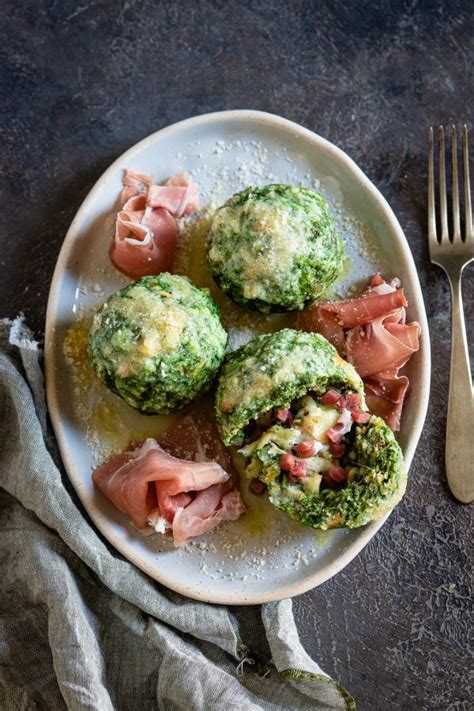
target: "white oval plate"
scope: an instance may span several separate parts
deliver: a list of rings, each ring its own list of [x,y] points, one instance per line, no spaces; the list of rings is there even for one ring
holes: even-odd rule
[[[67,358],[63,355],[64,338],[71,326],[76,334],[85,333],[77,323],[126,280],[108,265],[107,254],[124,167],[154,174],[159,181],[180,170],[189,170],[198,184],[204,202],[222,201],[242,187],[273,182],[301,183],[318,189],[328,198],[350,257],[350,269],[336,289],[340,296],[349,285],[360,282],[376,270],[401,277],[409,302],[409,319],[418,319],[422,328],[422,347],[410,363],[411,392],[403,416],[400,442],[409,468],[425,419],[429,392],[430,358],[427,320],[415,265],[401,227],[385,199],[349,157],[331,143],[299,125],[270,114],[247,110],[216,113],[192,118],[156,132],[126,152],[101,177],[85,199],[66,236],[53,277],[47,311],[45,356],[48,406],[66,470],[86,510],[103,535],[130,561],[164,585],[192,598],[218,603],[253,604],[294,596],[324,582],[348,564],[375,534],[385,519],[361,529],[321,532],[293,523],[261,499],[245,493],[251,512],[238,523],[229,523],[179,551],[156,535],[144,537],[128,524],[125,517],[93,490],[91,471],[99,459],[141,434],[151,434],[163,425],[162,420],[137,414],[90,377],[85,364],[69,349]],[[247,312],[237,332],[230,323],[232,347],[249,338],[256,330],[274,329],[293,317],[263,317]],[[213,292],[221,305],[226,326],[233,307],[214,287]],[[191,266],[191,275],[196,274],[196,253],[183,250]],[[205,276],[197,280],[207,284]]]

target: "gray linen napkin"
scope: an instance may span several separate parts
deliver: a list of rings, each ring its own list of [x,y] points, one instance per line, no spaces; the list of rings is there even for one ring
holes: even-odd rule
[[[164,588],[141,572],[107,544],[88,519],[60,466],[53,436],[47,434],[43,381],[39,363],[40,349],[21,319],[0,321],[0,486],[0,667],[0,707],[7,711],[24,709],[123,710],[210,711],[224,709],[355,709],[354,700],[345,690],[329,678],[305,652],[299,640],[289,600],[256,607],[229,608],[192,601]],[[59,462],[57,467],[44,442]]]

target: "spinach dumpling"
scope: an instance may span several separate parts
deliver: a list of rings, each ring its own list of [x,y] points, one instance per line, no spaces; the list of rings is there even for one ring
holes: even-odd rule
[[[185,277],[163,273],[157,276],[147,276],[132,282],[109,297],[94,317],[89,336],[89,354],[94,371],[103,383],[133,407],[145,413],[167,414],[182,408],[206,390],[211,384],[223,360],[227,341],[227,334],[220,322],[218,309],[207,290],[198,289]]]
[[[216,402],[217,421],[224,443],[239,446],[246,463],[246,475],[265,484],[270,502],[295,520],[315,528],[358,527],[378,518],[396,505],[405,492],[406,476],[401,450],[391,429],[381,419],[367,413],[362,382],[352,365],[343,360],[332,345],[321,335],[286,329],[257,337],[230,355],[224,365],[219,380]]]
[[[264,312],[300,310],[321,296],[343,271],[344,249],[326,202],[322,196],[306,188],[281,184],[272,184],[259,188],[250,187],[232,196],[214,215],[208,237],[208,265],[215,282],[233,300],[244,307]]]

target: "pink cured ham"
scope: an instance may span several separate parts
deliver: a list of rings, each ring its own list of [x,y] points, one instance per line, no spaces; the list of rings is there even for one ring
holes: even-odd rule
[[[122,208],[117,214],[114,238],[111,243],[109,253],[111,261],[117,269],[132,279],[168,271],[172,268],[176,248],[178,229],[176,218],[189,214],[199,208],[199,198],[196,186],[184,173],[170,177],[163,186],[154,185],[151,176],[126,170],[124,176],[124,185],[121,195]]]
[[[187,415],[177,422],[173,428],[160,437],[161,446],[175,456],[188,460],[217,462],[231,475],[228,481],[211,487],[213,495],[198,494],[195,499],[184,503],[179,502],[175,496],[170,496],[165,486],[157,487],[158,503],[161,513],[169,522],[173,522],[173,538],[177,546],[179,541],[198,535],[195,531],[207,532],[224,520],[235,520],[231,516],[237,518],[246,512],[239,492],[235,490],[238,479],[230,455],[221,442],[214,422],[204,414],[197,411],[192,415]],[[186,509],[185,517],[180,515],[177,520],[174,515],[181,508]],[[176,529],[177,521],[181,521],[177,533]],[[191,526],[186,528],[188,522]],[[190,537],[188,531],[192,532]],[[190,511],[186,510],[190,506]]]
[[[317,332],[323,335],[339,350],[343,350],[345,342],[344,329],[351,329],[370,322],[379,317],[384,316],[397,310],[403,308],[407,305],[403,289],[395,289],[385,293],[375,293],[371,291],[361,298],[312,305],[298,316],[297,325],[301,330]]]
[[[313,304],[298,316],[297,325],[300,329],[321,333],[334,345],[340,354],[353,364],[365,383],[367,404],[372,412],[382,417],[394,430],[398,430],[405,396],[409,385],[408,377],[398,376],[398,372],[419,348],[420,327],[417,322],[405,323],[407,301],[398,279],[394,279],[390,284],[385,282],[380,274],[376,274],[371,279],[359,298],[335,302]]]
[[[299,314],[297,318],[296,327],[303,331],[320,333],[335,347],[341,356],[345,356],[346,352],[344,331],[338,313],[326,308],[324,303],[319,305],[315,304],[310,306]]]
[[[177,510],[173,523],[173,539],[176,546],[184,545],[192,538],[208,532],[224,521],[231,521],[236,520],[246,511],[238,491],[233,490],[223,495],[223,485],[216,485],[200,492],[189,506]]]
[[[151,175],[147,174],[143,174],[128,170],[126,170],[123,179],[123,187],[120,199],[121,204],[123,205],[133,196],[141,193],[145,193],[153,183],[153,179]]]
[[[188,202],[183,214],[186,215],[198,210],[200,206],[199,193],[196,184],[192,181],[187,173],[181,172],[172,176],[165,181],[165,186],[185,187],[188,191],[187,198]]]
[[[347,358],[354,366],[362,378],[389,369],[398,369],[404,366],[411,356],[419,347],[418,343],[420,331],[418,324],[414,322],[410,324],[384,323],[387,317],[381,316],[371,322],[349,330],[346,337]]]
[[[175,545],[183,545],[196,536],[210,531],[222,521],[238,519],[246,510],[235,485],[237,481],[229,455],[218,438],[215,425],[202,415],[195,417],[188,415],[177,422],[173,429],[161,436],[160,443],[151,439],[129,451],[116,455],[94,471],[93,480],[102,493],[121,511],[129,517],[137,528],[144,529],[149,523],[168,537],[172,535]],[[211,454],[217,461],[210,461]]]
[[[115,236],[110,249],[110,258],[116,268],[130,278],[134,279],[144,276],[158,274],[171,269],[175,254],[178,230],[174,217],[165,209],[152,210],[147,207],[143,212],[143,217],[138,221],[136,216],[137,212],[129,213],[123,210],[117,215]]]
[[[215,422],[210,416],[196,409],[192,414],[187,415],[176,422],[172,429],[162,434],[159,439],[159,443],[167,452],[179,458],[198,461],[215,461],[235,478],[236,474],[229,451],[225,448],[220,439]]]
[[[181,173],[168,179],[164,185],[153,185],[149,188],[147,198],[147,204],[153,208],[162,208],[166,209],[177,218],[191,214],[199,209],[199,197],[197,189],[195,185],[185,173]]]
[[[399,430],[404,400],[409,384],[409,379],[405,376],[399,376],[389,373],[387,374],[377,374],[364,379],[365,390],[367,406],[372,413],[384,419],[391,428],[395,431]]]
[[[216,462],[194,462],[177,459],[162,449],[154,439],[149,438],[140,446],[131,451],[116,455],[95,470],[93,474],[93,482],[100,490],[119,510],[128,515],[137,528],[144,528],[147,523],[147,518],[156,506],[156,495],[148,484],[153,483],[158,486],[160,482],[166,482],[169,495],[200,491],[218,483],[228,482],[230,475]]]

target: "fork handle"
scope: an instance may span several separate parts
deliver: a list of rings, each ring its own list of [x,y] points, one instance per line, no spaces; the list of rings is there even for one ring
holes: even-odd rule
[[[445,461],[448,484],[453,495],[462,503],[471,503],[474,499],[474,406],[472,382],[462,300],[461,281],[462,270],[448,274],[452,298],[452,345],[447,420]]]

